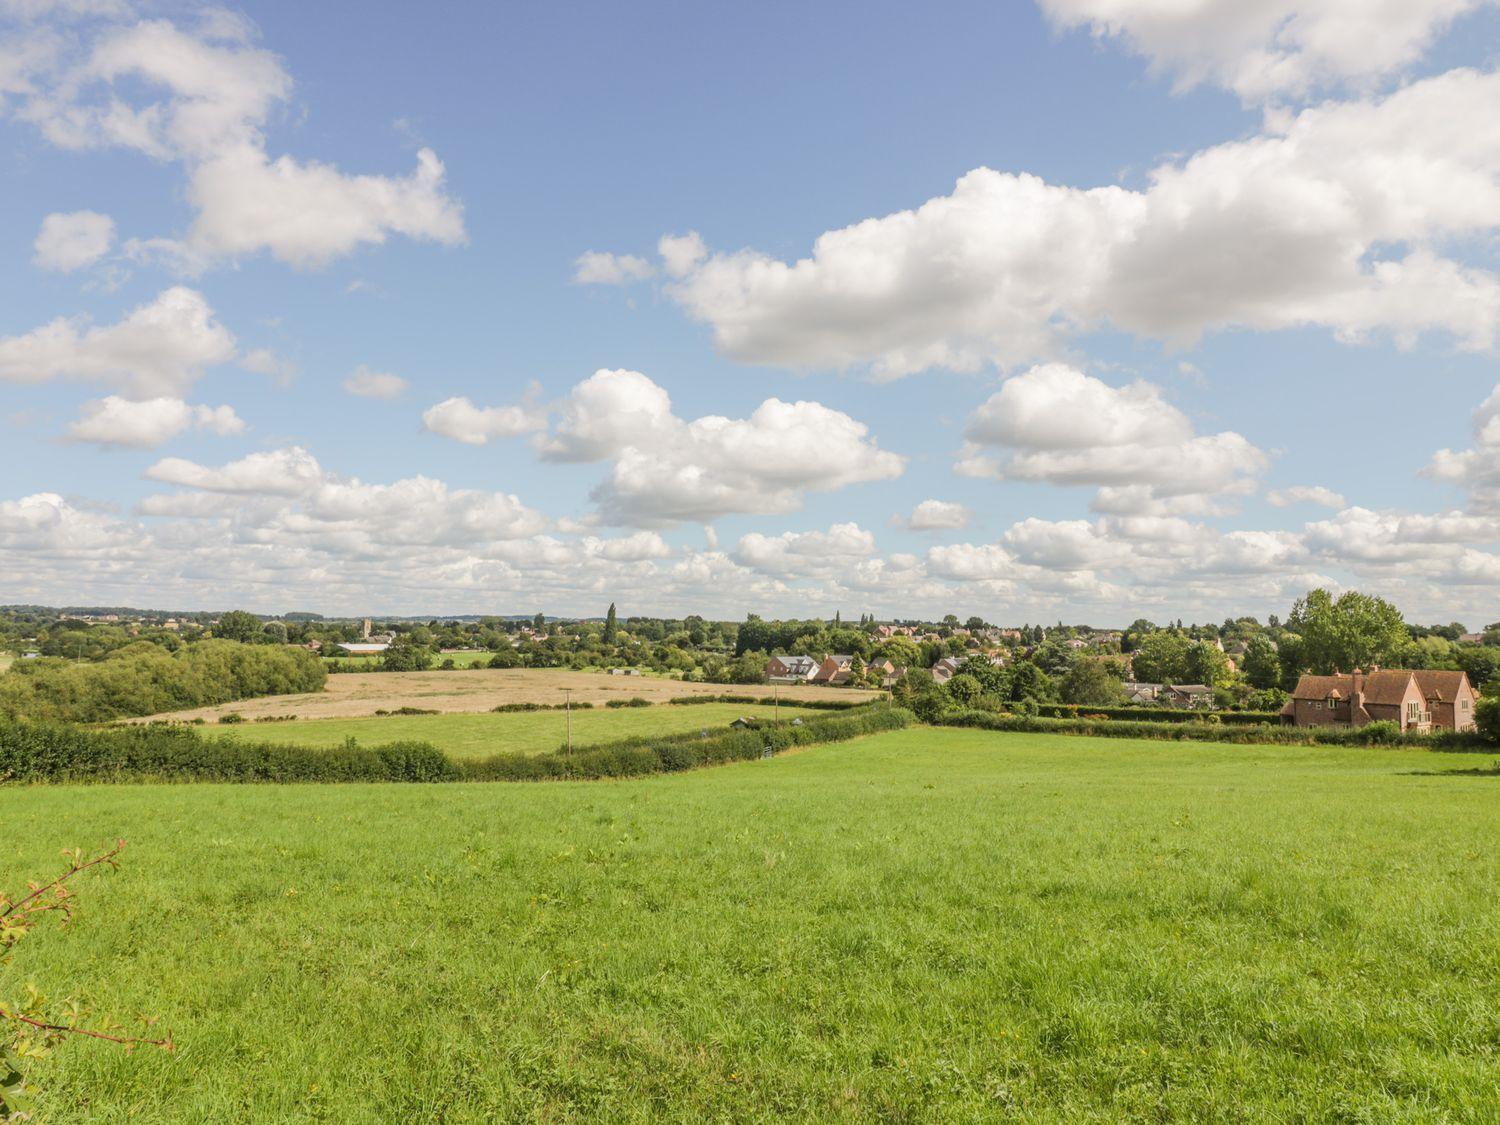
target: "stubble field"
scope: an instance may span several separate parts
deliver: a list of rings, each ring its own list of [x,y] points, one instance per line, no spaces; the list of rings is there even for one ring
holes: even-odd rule
[[[681,696],[733,694],[759,697],[772,695],[772,688],[761,685],[744,686],[689,683],[667,678],[612,676],[602,673],[547,669],[478,669],[400,673],[343,673],[329,676],[324,692],[264,697],[151,717],[160,719],[216,721],[223,713],[236,712],[249,719],[265,716],[295,715],[300,719],[354,718],[407,706],[448,713],[486,713],[498,705],[517,703],[561,704],[571,695],[573,702],[590,702],[599,707],[608,701],[640,697],[657,703]],[[777,688],[782,701],[825,699],[848,701],[870,698],[881,693],[851,689],[796,685]]]

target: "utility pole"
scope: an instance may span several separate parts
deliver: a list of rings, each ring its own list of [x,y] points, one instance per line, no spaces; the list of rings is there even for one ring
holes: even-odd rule
[[[773,685],[773,726],[779,728],[779,685]]]
[[[571,689],[565,689],[566,741],[568,757],[571,757],[572,748],[571,733]]]

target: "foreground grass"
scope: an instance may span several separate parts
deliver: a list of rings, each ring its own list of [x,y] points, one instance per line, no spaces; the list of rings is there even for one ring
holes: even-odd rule
[[[565,742],[567,717],[561,710],[491,714],[394,715],[381,717],[237,724],[202,728],[205,735],[308,746],[338,746],[351,737],[367,747],[402,740],[425,740],[454,757],[482,757],[504,752],[537,753],[555,750]],[[596,708],[572,712],[573,744],[578,748],[637,736],[725,728],[740,715],[771,721],[773,707],[741,704],[703,704],[684,706],[659,705],[639,708]],[[781,722],[825,716],[829,711],[783,706],[778,709]]]
[[[86,883],[74,929],[34,934],[3,981],[6,991],[27,976],[52,995],[84,992],[106,1011],[158,1013],[183,1045],[175,1056],[74,1042],[39,1070],[55,1120],[851,1119],[1492,1120],[1500,1059],[1500,780],[1472,774],[1475,758],[1403,751],[1178,745],[916,729],[722,769],[615,784],[292,787],[139,786],[0,790],[0,855],[7,885],[50,867],[62,845],[130,838],[124,870]]]

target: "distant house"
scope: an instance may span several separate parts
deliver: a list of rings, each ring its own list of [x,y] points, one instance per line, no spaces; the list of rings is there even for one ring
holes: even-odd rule
[[[607,674],[611,676],[638,676],[641,674],[639,670],[633,667],[625,668],[612,667],[607,670]]]
[[[1477,645],[1484,643],[1485,633],[1463,633],[1458,638],[1458,643],[1462,644]]]
[[[1159,700],[1175,707],[1209,709],[1213,707],[1213,688],[1200,684],[1164,684],[1160,690]]]
[[[808,681],[819,668],[818,663],[808,656],[773,656],[767,661],[766,674],[769,683],[799,683]]]
[[[1467,731],[1475,729],[1476,696],[1466,674],[1461,671],[1372,669],[1368,674],[1356,669],[1352,674],[1303,675],[1280,713],[1284,721],[1300,726],[1363,726],[1374,721],[1395,721],[1402,730],[1425,731],[1436,729]]]
[[[962,661],[955,657],[945,657],[934,664],[930,670],[934,681],[940,684],[946,682],[957,674],[962,665]]]
[[[854,656],[845,654],[832,654],[825,657],[808,682],[836,685],[845,684],[852,678],[852,665]]]
[[[389,643],[381,642],[340,642],[337,647],[347,654],[352,655],[374,655],[383,653],[390,647]]]
[[[1154,704],[1159,702],[1162,685],[1154,683],[1134,682],[1126,682],[1122,684],[1128,702],[1132,704]]]

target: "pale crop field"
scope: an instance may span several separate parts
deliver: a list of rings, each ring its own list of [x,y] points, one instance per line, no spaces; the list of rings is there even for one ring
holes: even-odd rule
[[[573,701],[600,705],[611,699],[645,698],[657,703],[680,696],[726,694],[768,697],[777,691],[783,701],[826,699],[849,701],[870,699],[882,692],[816,686],[714,685],[651,677],[610,676],[604,673],[548,669],[472,669],[402,673],[353,673],[330,675],[324,692],[259,698],[153,717],[188,720],[201,717],[213,723],[225,712],[238,712],[248,719],[292,714],[303,719],[342,718],[373,716],[376,710],[395,710],[404,706],[447,712],[486,712],[501,704],[525,702],[561,705],[570,694]]]
[[[562,710],[492,714],[395,715],[369,718],[242,724],[204,728],[204,734],[257,741],[324,747],[340,745],[351,738],[368,747],[407,739],[428,742],[454,757],[483,757],[499,753],[540,753],[558,749],[566,742],[569,718]],[[801,708],[716,703],[685,706],[654,705],[649,707],[575,709],[571,716],[573,746],[578,748],[635,737],[697,730],[720,731],[740,717],[786,722],[828,715],[830,711]]]
[[[130,1122],[257,1120],[836,1121],[1494,1121],[1500,1057],[1500,779],[1487,756],[1396,750],[1175,744],[918,728],[720,768],[620,782],[278,786],[144,785],[0,789],[6,885],[52,869],[60,847],[130,839],[121,871],[80,880],[75,923],[29,936],[0,978],[0,995],[31,979],[51,997],[78,993],[120,1017],[154,1013],[181,1045],[174,1055],[75,1041],[37,1068],[46,1120]]]

